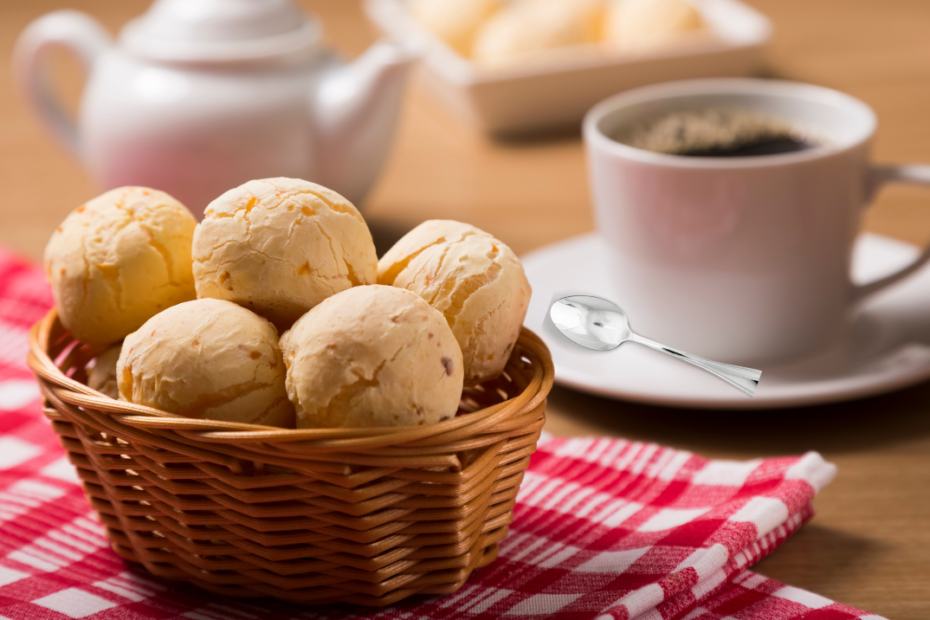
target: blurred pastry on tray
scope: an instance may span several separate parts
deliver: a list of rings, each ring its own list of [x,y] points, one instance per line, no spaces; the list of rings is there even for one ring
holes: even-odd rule
[[[568,46],[595,42],[600,39],[602,16],[604,5],[603,0],[516,0],[484,22],[477,31],[471,55],[476,60],[486,64],[507,63],[543,51]]]
[[[605,11],[603,34],[605,42],[616,45],[619,49],[634,50],[642,50],[654,48],[680,40],[683,36],[693,35],[701,32],[706,33],[704,21],[695,6],[684,0],[610,0]]]
[[[699,10],[687,0],[509,0],[411,0],[407,5],[414,18],[425,28],[442,40],[463,57],[471,58],[485,66],[507,65],[553,50],[582,45],[600,45],[602,49],[632,52],[650,50],[694,37],[696,33],[706,34],[708,30]]]
[[[463,56],[470,56],[476,33],[485,21],[505,5],[502,0],[411,0],[408,5],[410,11],[420,24]]]

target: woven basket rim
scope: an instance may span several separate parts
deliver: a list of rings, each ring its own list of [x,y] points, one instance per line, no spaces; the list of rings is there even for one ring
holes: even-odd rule
[[[512,354],[528,358],[534,367],[531,381],[519,395],[497,404],[435,424],[415,427],[384,427],[317,429],[286,429],[246,423],[193,419],[152,408],[113,399],[65,375],[50,356],[50,341],[54,330],[63,333],[67,331],[60,322],[56,308],[52,308],[30,331],[27,364],[35,374],[54,386],[57,397],[72,406],[92,408],[118,418],[121,423],[140,429],[183,432],[209,443],[283,443],[300,442],[302,446],[335,449],[380,447],[424,441],[431,443],[447,433],[458,435],[467,430],[480,433],[480,427],[493,425],[546,399],[554,380],[554,366],[548,348],[534,332],[523,326]]]

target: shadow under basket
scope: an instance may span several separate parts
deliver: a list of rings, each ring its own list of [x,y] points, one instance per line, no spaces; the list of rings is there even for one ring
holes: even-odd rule
[[[232,597],[271,597],[299,603],[347,602],[380,607],[414,594],[448,594],[463,586],[472,571],[493,561],[511,522],[516,495],[543,426],[546,400],[554,375],[550,352],[536,335],[524,328],[501,377],[464,391],[458,417],[431,426],[366,429],[278,429],[257,425],[190,419],[109,398],[85,386],[87,366],[100,351],[77,343],[52,311],[31,331],[29,362],[44,395],[44,410],[78,474],[91,506],[97,511],[115,551],[126,560],[143,564],[154,575],[189,582],[211,592]]]

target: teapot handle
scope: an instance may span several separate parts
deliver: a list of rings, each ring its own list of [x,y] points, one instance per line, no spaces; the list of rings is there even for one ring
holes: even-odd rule
[[[112,45],[111,35],[95,20],[83,12],[71,10],[62,10],[47,14],[35,20],[23,31],[16,43],[13,60],[13,66],[15,78],[28,103],[57,140],[70,151],[75,158],[81,159],[79,134],[75,120],[65,109],[54,93],[50,84],[47,67],[48,53],[55,48],[64,48],[77,56],[85,70],[85,75],[89,77],[97,58]]]

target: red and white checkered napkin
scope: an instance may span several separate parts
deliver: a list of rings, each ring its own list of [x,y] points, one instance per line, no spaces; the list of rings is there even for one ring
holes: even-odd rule
[[[737,462],[707,460],[687,452],[646,444],[606,438],[544,439],[533,458],[517,500],[513,524],[496,562],[476,572],[460,592],[444,597],[415,597],[383,610],[302,607],[278,602],[227,600],[189,586],[159,580],[119,559],[109,548],[102,529],[83,496],[74,473],[40,410],[38,389],[24,363],[28,329],[52,303],[40,272],[0,252],[0,599],[0,617],[21,620],[84,618],[95,620],[228,620],[371,617],[385,620],[526,618],[544,616],[569,619],[801,620],[841,620],[877,617],[746,571],[745,567],[774,550],[812,515],[810,500],[834,476],[835,468],[816,455]]]

